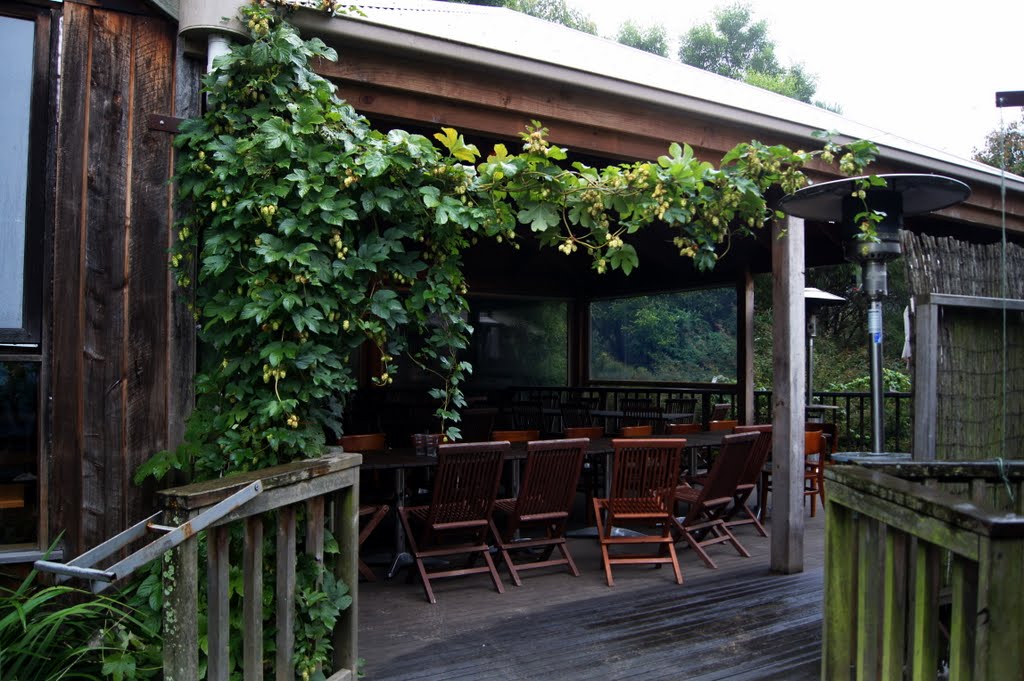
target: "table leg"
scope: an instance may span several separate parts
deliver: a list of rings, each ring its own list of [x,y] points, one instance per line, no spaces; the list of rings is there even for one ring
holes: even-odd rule
[[[406,550],[406,539],[402,524],[398,519],[398,508],[404,507],[406,503],[406,477],[404,468],[395,468],[395,479],[396,518],[395,527],[395,552],[391,565],[386,574],[388,579],[392,578],[404,567],[412,565],[413,561],[411,554]]]

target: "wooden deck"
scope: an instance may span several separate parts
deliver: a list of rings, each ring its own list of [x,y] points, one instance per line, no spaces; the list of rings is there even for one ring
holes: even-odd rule
[[[615,587],[606,586],[595,539],[571,539],[571,548],[583,575],[577,579],[565,572],[540,570],[524,573],[523,587],[515,588],[502,569],[506,593],[499,596],[485,575],[436,581],[437,606],[428,604],[418,583],[407,584],[404,573],[394,580],[360,584],[360,650],[366,681],[403,680],[581,680],[633,678],[712,681],[716,679],[808,681],[819,678],[822,610],[823,513],[807,519],[804,573],[779,576],[769,573],[769,540],[744,527],[738,534],[753,557],[741,558],[729,546],[711,546],[710,553],[720,569],[708,570],[688,548],[680,551],[685,584],[675,585],[671,570],[624,566],[615,569]]]

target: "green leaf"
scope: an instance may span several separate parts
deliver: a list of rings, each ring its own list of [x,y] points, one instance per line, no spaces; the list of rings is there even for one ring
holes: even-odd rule
[[[537,232],[544,231],[551,227],[559,225],[561,221],[561,216],[553,205],[549,203],[527,203],[525,207],[518,212],[517,217],[521,224],[529,224],[532,231]]]

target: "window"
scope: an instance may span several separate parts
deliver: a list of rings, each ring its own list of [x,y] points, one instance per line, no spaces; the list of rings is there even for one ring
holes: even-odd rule
[[[20,18],[0,16],[0,61],[5,67],[0,71],[0,90],[5,94],[0,100],[0,344],[38,345],[40,338],[40,304],[41,282],[39,263],[41,255],[40,221],[29,205],[30,193],[34,171],[42,165],[41,160],[32,160],[30,154],[33,90],[34,61],[36,57],[34,21]],[[45,121],[45,111],[40,118]]]
[[[48,110],[48,40],[39,39],[48,32],[49,11],[26,4],[8,3],[0,6],[0,90],[4,95],[0,101],[0,564],[37,551],[45,538],[40,533],[45,520],[40,502],[42,385],[45,369],[42,330],[43,308],[43,259],[45,219],[47,138],[52,124]]]
[[[590,380],[598,381],[684,382],[735,382],[737,338],[735,289],[719,288],[596,302],[591,305],[591,337]]]

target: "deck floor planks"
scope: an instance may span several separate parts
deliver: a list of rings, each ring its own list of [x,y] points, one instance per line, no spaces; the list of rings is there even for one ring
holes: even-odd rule
[[[777,576],[768,571],[769,540],[744,530],[739,536],[753,557],[741,558],[727,546],[712,547],[720,569],[708,570],[689,549],[679,550],[685,584],[675,585],[670,570],[625,566],[615,570],[616,587],[605,585],[596,539],[571,539],[571,548],[583,575],[577,579],[557,570],[525,573],[523,587],[515,588],[502,570],[506,593],[499,596],[486,576],[444,580],[436,583],[438,605],[427,604],[419,584],[407,584],[404,576],[360,585],[360,649],[366,681],[413,680],[442,681],[554,679],[558,681],[633,678],[755,681],[759,679],[818,679],[820,665],[823,521],[821,516],[807,520],[804,573]]]

